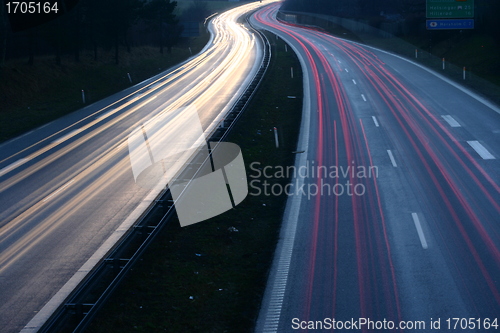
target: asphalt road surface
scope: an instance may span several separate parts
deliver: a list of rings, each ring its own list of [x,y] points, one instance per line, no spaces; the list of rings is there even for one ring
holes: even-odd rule
[[[304,74],[304,113],[299,142],[296,168],[297,172],[287,205],[280,238],[257,326],[256,332],[330,331],[332,327],[340,331],[374,332],[403,331],[482,332],[495,331],[490,324],[500,324],[500,273],[500,109],[464,88],[408,60],[376,49],[330,36],[317,30],[285,24],[276,20],[277,5],[270,5],[253,16],[255,23],[283,38],[299,56]]]

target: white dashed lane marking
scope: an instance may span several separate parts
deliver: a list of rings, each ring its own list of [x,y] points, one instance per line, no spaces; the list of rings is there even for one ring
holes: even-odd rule
[[[450,115],[442,115],[441,117],[452,127],[461,127],[461,125]]]
[[[482,158],[486,160],[492,159],[496,159],[480,142],[476,141],[467,141],[467,142],[481,157]]]

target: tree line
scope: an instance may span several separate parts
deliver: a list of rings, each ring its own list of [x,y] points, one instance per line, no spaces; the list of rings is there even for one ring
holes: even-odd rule
[[[169,0],[80,0],[74,7],[63,15],[41,25],[21,31],[12,32],[4,4],[0,10],[0,63],[4,64],[7,59],[27,58],[29,64],[34,64],[36,56],[54,54],[56,64],[61,64],[61,55],[66,54],[72,54],[75,62],[79,62],[82,50],[92,50],[94,60],[99,60],[101,50],[114,50],[114,61],[118,64],[120,60],[120,49],[124,47],[130,52],[132,46],[149,45],[156,45],[162,54],[166,48],[167,52],[178,42],[183,28],[174,14],[178,2]]]

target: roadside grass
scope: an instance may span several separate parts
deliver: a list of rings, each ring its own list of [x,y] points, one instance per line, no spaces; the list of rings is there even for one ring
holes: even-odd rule
[[[85,91],[86,104],[92,103],[122,90],[159,73],[183,61],[191,56],[189,45],[194,55],[208,43],[209,35],[205,30],[200,37],[191,39],[189,44],[185,43],[173,48],[171,53],[166,52],[162,55],[157,47],[136,47],[129,53],[124,49],[120,50],[120,65],[114,64],[113,51],[99,50],[99,59],[94,62],[92,52],[82,52],[81,61],[77,63],[69,56],[63,57],[61,66],[57,66],[53,58],[48,56],[35,58],[35,65],[29,66],[26,60],[17,60],[8,62],[0,68],[0,142],[7,140],[74,111],[84,106],[81,91]],[[127,73],[130,73],[133,84],[129,81]]]
[[[285,195],[277,196],[256,195],[258,191],[249,187],[250,193],[246,199],[234,209],[211,219],[182,229],[175,219],[156,238],[139,262],[126,277],[123,283],[103,307],[89,327],[88,332],[238,332],[251,332],[256,321],[269,270],[273,256],[286,199]],[[258,178],[257,165],[250,166],[255,162],[261,162],[260,167],[293,165],[302,111],[302,80],[299,63],[293,51],[285,52],[284,42],[266,33],[272,44],[273,55],[268,73],[251,104],[242,116],[228,139],[241,147],[247,170],[248,180],[264,181],[263,177]],[[275,147],[273,127],[279,128],[280,148]],[[272,183],[287,184],[288,178],[266,179]],[[290,66],[295,68],[294,80],[290,78]],[[287,96],[297,96],[293,100]]]

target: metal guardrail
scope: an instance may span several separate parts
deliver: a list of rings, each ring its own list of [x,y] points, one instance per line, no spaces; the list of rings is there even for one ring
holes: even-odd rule
[[[141,216],[137,222],[113,249],[69,296],[42,327],[39,331],[43,333],[64,332],[83,332],[99,310],[120,284],[128,272],[137,261],[163,228],[171,219],[174,215],[174,206],[170,191],[166,188]],[[219,142],[224,141],[243,112],[248,106],[251,99],[260,85],[270,63],[271,55],[270,43],[263,33],[252,27],[252,29],[261,40],[264,47],[264,54],[261,66],[243,94],[234,104],[224,119],[214,131],[208,141]],[[202,162],[195,163],[201,166],[209,157]],[[197,172],[190,179],[196,178]]]

